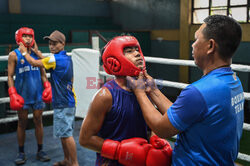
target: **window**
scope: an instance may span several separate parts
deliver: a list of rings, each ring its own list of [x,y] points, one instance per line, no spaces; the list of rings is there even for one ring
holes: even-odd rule
[[[217,14],[230,16],[237,20],[238,22],[243,23],[250,23],[250,19],[249,14],[250,16],[250,1],[248,0],[192,0],[192,23],[195,24],[199,24],[203,23],[203,19],[210,15],[214,15]]]

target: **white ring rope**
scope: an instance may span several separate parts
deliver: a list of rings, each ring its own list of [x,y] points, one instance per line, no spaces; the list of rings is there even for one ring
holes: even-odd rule
[[[250,155],[244,154],[239,152],[238,155],[238,157],[237,158],[241,160],[243,160],[249,162],[250,162]]]
[[[5,56],[0,56],[0,61],[8,61],[8,55],[3,55]],[[54,54],[50,53],[42,53],[42,55],[46,57]],[[72,52],[66,52],[68,53],[66,54],[71,56],[72,54]]]
[[[0,82],[6,82],[8,78],[7,76],[1,76],[0,78]],[[14,77],[15,77],[15,76],[14,75]]]
[[[6,76],[1,76],[0,78],[0,82],[6,82],[8,79],[8,77]],[[50,73],[46,73],[47,78],[50,78]],[[15,79],[15,75],[13,78]],[[0,99],[1,99],[1,98],[0,97]],[[1,101],[0,100],[0,102],[1,102]]]
[[[8,61],[8,55],[3,55],[5,56],[0,56],[0,61]]]
[[[0,124],[5,123],[14,122],[12,121],[17,121],[18,120],[18,116],[15,116],[6,118],[0,120]],[[51,111],[45,111],[43,112],[43,116],[52,115],[53,114],[53,110],[49,110]],[[29,114],[28,115],[29,120],[30,119],[33,118],[33,114],[31,113]]]
[[[9,103],[10,99],[9,97],[3,97],[5,98],[0,98],[0,104],[7,103]]]
[[[250,131],[250,124],[244,123],[243,125],[243,129],[247,131]]]
[[[193,60],[187,60],[173,59],[165,58],[149,57],[145,57],[146,62],[153,63],[161,64],[176,65],[188,66],[197,67],[195,64]],[[233,70],[244,72],[250,72],[250,66],[247,65],[233,64],[231,66]]]
[[[169,87],[181,89],[183,89],[190,84],[176,82],[163,80],[155,79],[155,82],[156,80],[157,85]],[[246,92],[244,92],[244,96],[245,100],[250,100],[250,93]]]

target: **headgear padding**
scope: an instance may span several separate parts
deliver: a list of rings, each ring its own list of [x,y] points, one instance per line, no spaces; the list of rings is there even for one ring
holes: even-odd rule
[[[109,74],[119,76],[138,76],[141,71],[145,70],[145,60],[142,52],[139,43],[135,37],[131,36],[119,36],[112,39],[109,43],[108,42],[104,48],[104,51],[102,57],[103,62],[105,71]],[[130,61],[125,57],[124,52],[124,48],[126,48],[127,47],[138,47],[140,55],[143,59],[143,70],[137,67]]]
[[[34,44],[34,33],[33,29],[25,27],[21,27],[23,28],[18,29],[15,34],[15,39],[17,44],[19,45],[20,41],[21,42],[23,43],[25,47],[32,47]],[[32,35],[32,39],[33,39],[31,44],[28,46],[26,44],[23,40],[22,38],[23,34],[30,35]]]

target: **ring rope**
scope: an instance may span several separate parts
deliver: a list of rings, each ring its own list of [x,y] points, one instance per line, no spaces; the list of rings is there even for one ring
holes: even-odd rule
[[[12,121],[17,121],[18,120],[18,116],[15,116],[6,118],[0,120],[0,124],[5,123],[14,122]],[[43,116],[53,115],[51,114],[53,114],[53,110],[48,110],[50,111],[45,111],[43,112]],[[28,119],[32,119],[33,118],[33,114],[31,113],[28,114]]]
[[[0,78],[0,82],[7,82],[8,78],[7,76],[1,76]],[[47,78],[50,78],[50,73],[46,73]],[[15,79],[15,75],[13,78]],[[0,97],[0,99],[1,99],[1,98]],[[1,102],[1,101],[0,100],[0,102]]]
[[[144,57],[147,62],[152,63],[164,64],[173,65],[177,65],[188,66],[197,67],[194,62],[193,60],[187,60],[173,59],[165,58],[149,57]],[[231,66],[233,70],[245,72],[250,72],[250,66],[247,65],[233,64]],[[7,61],[8,59],[8,55],[4,55],[6,56],[0,56],[0,61]],[[51,53],[43,53],[43,56],[47,56],[51,55]],[[72,52],[69,52],[68,55],[72,55]]]
[[[169,87],[181,89],[183,89],[190,84],[176,82],[170,81],[165,80],[155,79],[157,85]],[[246,92],[244,92],[244,96],[245,100],[250,100],[250,93]]]
[[[10,98],[8,97],[2,97],[4,98],[0,98],[0,104],[7,103],[11,102],[10,101]]]
[[[0,56],[0,61],[8,61],[8,59],[9,55],[2,55],[4,56]],[[42,55],[46,57],[54,54],[50,53],[42,53]],[[72,52],[66,52],[68,53],[66,54],[71,56],[72,54]]]
[[[166,58],[150,57],[144,57],[146,61],[146,62],[153,63],[161,64],[176,65],[188,66],[197,67],[195,64],[193,60],[188,60],[172,59]],[[250,72],[250,66],[246,65],[235,64],[231,64],[231,68],[234,70],[244,72]]]
[[[0,61],[8,61],[8,55],[3,55],[5,56],[0,56]]]
[[[244,154],[239,152],[238,155],[238,157],[237,158],[241,160],[243,160],[249,162],[250,162],[250,155]]]
[[[0,78],[0,82],[6,82],[8,78],[7,76],[1,76]],[[15,77],[15,76],[14,75],[14,77]]]

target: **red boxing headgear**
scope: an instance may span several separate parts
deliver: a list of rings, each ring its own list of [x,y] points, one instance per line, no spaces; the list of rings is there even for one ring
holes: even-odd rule
[[[104,66],[105,71],[109,74],[119,76],[138,76],[141,71],[145,70],[145,60],[142,52],[139,43],[135,37],[131,36],[119,36],[112,39],[109,43],[108,42],[104,48],[105,49],[102,56],[102,59]],[[143,59],[143,70],[137,67],[130,61],[125,57],[124,52],[124,48],[126,48],[127,47],[138,47],[140,55]]]
[[[25,47],[32,47],[34,44],[34,40],[35,42],[34,37],[34,30],[30,28],[25,27],[21,27],[23,28],[18,29],[15,34],[15,39],[17,44],[19,45],[20,41],[21,42],[23,43]],[[22,38],[23,34],[30,35],[32,35],[32,39],[33,37],[32,43],[28,46],[26,45]]]

